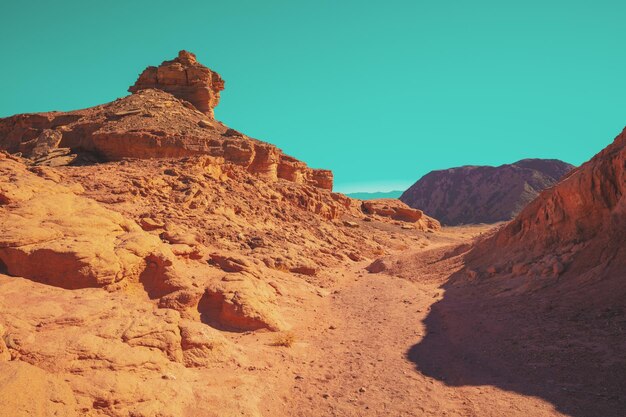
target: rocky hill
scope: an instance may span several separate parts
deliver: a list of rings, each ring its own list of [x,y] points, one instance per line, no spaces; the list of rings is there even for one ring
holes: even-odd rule
[[[442,228],[436,220],[396,199],[355,200],[332,191],[332,173],[312,169],[269,144],[248,137],[215,120],[212,112],[224,87],[223,79],[183,50],[176,59],[147,69],[132,88],[130,96],[91,109],[15,116],[0,120],[0,223],[0,416],[162,417],[452,415],[465,416],[624,417],[626,294],[624,283],[626,237],[626,133],[591,160],[542,193],[506,225],[477,225]],[[479,189],[490,203],[512,202],[566,170],[560,162],[525,160],[510,166],[494,177],[466,167],[469,179],[463,186],[443,187],[450,201],[460,204],[472,189]],[[501,194],[490,192],[493,183],[510,186]]]
[[[574,166],[558,160],[526,159],[512,164],[507,164],[496,167],[488,166],[466,166],[430,172],[409,188],[400,196],[400,200],[412,207],[418,207],[447,225],[490,223],[509,220],[517,214],[543,190],[556,184]]]
[[[280,346],[291,345],[291,328],[308,329],[313,322],[303,319],[329,298],[328,288],[344,275],[343,269],[411,245],[427,246],[440,228],[436,221],[398,201],[363,202],[332,192],[332,172],[312,169],[269,144],[248,137],[214,120],[212,111],[224,83],[218,75],[197,63],[192,54],[182,51],[176,59],[144,71],[129,96],[97,107],[77,111],[16,115],[0,121],[0,209],[0,413],[15,416],[214,416],[258,416],[267,402],[263,396],[285,391],[277,381],[293,381],[289,368],[278,366],[291,357]],[[306,354],[291,358],[301,363]]]
[[[241,166],[250,172],[270,180],[281,179],[331,190],[333,179],[331,171],[312,169],[302,162],[285,154],[273,145],[250,138],[214,119],[212,110],[219,102],[219,92],[225,86],[218,74],[197,63],[193,54],[182,50],[176,60],[164,62],[159,68],[148,67],[130,89],[133,94],[110,103],[83,110],[18,115],[0,120],[0,149],[13,153],[18,152],[38,165],[56,166],[98,161],[115,161],[124,158],[153,158],[207,155],[223,158],[227,161]]]

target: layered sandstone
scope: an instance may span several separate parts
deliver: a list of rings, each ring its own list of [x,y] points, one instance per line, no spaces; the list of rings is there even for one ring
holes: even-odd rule
[[[509,220],[517,214],[543,190],[556,184],[574,166],[558,160],[527,159],[511,164],[507,164],[496,167],[488,166],[466,166],[430,172],[414,184],[401,195],[400,200],[411,206],[425,211],[447,225],[482,223],[492,223]]]
[[[74,166],[46,167],[29,165],[27,160],[0,152],[0,305],[0,369],[11,378],[0,378],[0,397],[14,415],[49,414],[123,417],[130,415],[147,417],[160,413],[167,416],[258,415],[259,394],[279,370],[261,366],[248,357],[268,348],[264,359],[279,364],[281,351],[247,332],[259,330],[285,331],[299,321],[297,312],[328,294],[323,288],[337,278],[332,269],[382,255],[388,250],[427,240],[423,231],[403,229],[389,217],[363,214],[359,202],[314,186],[287,181],[270,181],[233,164],[206,155],[174,159],[146,159]],[[20,394],[30,378],[36,378],[34,402]],[[342,221],[358,226],[348,228]]]
[[[414,209],[402,202],[396,199],[374,199],[361,202],[361,208],[364,213],[377,216],[390,218],[401,222],[412,223],[422,230],[440,230],[442,225],[436,220],[426,215],[420,210]]]
[[[285,154],[275,146],[249,137],[213,119],[211,107],[217,104],[223,84],[219,76],[196,62],[192,54],[182,53],[175,61],[168,61],[157,69],[149,67],[131,89],[134,94],[100,106],[69,112],[55,112],[17,115],[0,120],[0,149],[27,157],[33,164],[52,166],[87,164],[131,158],[176,158],[197,155],[207,155],[224,158],[226,162],[241,166],[257,176],[273,181],[283,180],[332,190],[333,176],[330,170],[310,169],[305,163]],[[160,83],[151,84],[147,81],[154,71],[159,77]],[[197,96],[207,95],[206,105],[199,104]],[[190,74],[206,74],[207,80]],[[189,78],[192,85],[178,84]],[[203,93],[188,93],[192,89]]]
[[[578,282],[594,278],[621,279],[626,267],[626,132],[622,132],[610,145],[586,163],[572,172],[556,186],[543,192],[512,221],[490,238],[480,243],[470,255],[475,270],[473,276],[509,274],[513,276],[555,278],[566,276]]]
[[[303,312],[323,310],[341,270],[412,245],[429,245],[435,223],[421,227],[426,217],[417,210],[403,208],[403,222],[383,211],[364,213],[361,202],[333,192],[331,171],[314,170],[271,145],[245,136],[200,112],[196,106],[161,89],[146,88],[108,104],[77,111],[17,115],[0,121],[0,149],[0,155],[0,408],[12,415],[78,415],[90,417],[215,416],[239,416],[282,415],[267,410],[267,395],[278,398],[284,394],[272,384],[294,379],[284,361],[301,363],[306,354],[306,339],[291,352],[273,338],[295,328],[302,332],[311,322]]]
[[[244,286],[236,286],[239,295],[238,303],[247,306],[245,310],[235,309],[225,321],[214,311],[203,311],[200,296],[188,298],[187,303],[170,304],[172,297],[177,298],[180,293],[201,295],[204,288],[222,298],[233,291],[223,284],[216,284],[210,279],[211,271],[207,266],[202,276],[208,281],[202,282],[189,274],[182,260],[187,259],[201,261],[205,250],[194,233],[184,233],[179,226],[151,223],[157,227],[143,227],[157,231],[149,234],[135,221],[84,196],[85,188],[76,184],[70,187],[61,183],[59,175],[50,171],[38,169],[35,173],[29,172],[21,162],[0,152],[0,229],[4,231],[0,241],[0,264],[2,272],[60,288],[73,289],[100,287],[113,291],[135,285],[139,285],[150,299],[162,299],[158,302],[181,311],[195,309],[218,325],[227,325],[236,317],[241,321],[255,319],[258,327],[281,329],[279,314],[271,311],[271,297],[267,296],[267,285],[254,280]],[[256,266],[249,273],[259,273]],[[160,227],[165,229],[162,233],[158,233]],[[208,175],[216,175],[208,169]]]
[[[141,73],[134,85],[127,90],[132,93],[147,89],[157,89],[165,91],[182,100],[188,101],[198,110],[210,117],[214,118],[214,108],[219,104],[220,93],[224,88],[224,82],[218,73],[197,62],[195,54],[182,50],[174,60],[165,61],[157,67],[149,66]]]

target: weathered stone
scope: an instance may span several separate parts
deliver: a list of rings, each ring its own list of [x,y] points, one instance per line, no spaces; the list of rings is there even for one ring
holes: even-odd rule
[[[170,61],[165,61],[158,67],[151,66],[145,69],[134,84],[128,91],[134,93],[146,89],[159,89],[167,92],[178,98],[191,103],[195,108],[211,117],[215,114],[213,109],[219,104],[220,93],[224,88],[224,82],[219,74],[198,63],[194,54],[183,50],[179,52],[178,57]]]

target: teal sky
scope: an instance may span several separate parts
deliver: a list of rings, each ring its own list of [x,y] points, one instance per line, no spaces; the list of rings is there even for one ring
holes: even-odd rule
[[[0,117],[23,112],[78,109],[107,102],[124,95],[143,68],[174,57],[180,48],[195,52],[201,62],[219,72],[227,82],[215,116],[230,126],[249,135],[274,144],[313,167],[333,169],[338,192],[404,189],[430,170],[469,164],[502,164],[528,157],[557,158],[579,165],[611,142],[626,124],[626,2],[620,1],[417,1],[325,1],[118,1],[96,2],[84,1],[58,1],[4,2],[0,8]]]

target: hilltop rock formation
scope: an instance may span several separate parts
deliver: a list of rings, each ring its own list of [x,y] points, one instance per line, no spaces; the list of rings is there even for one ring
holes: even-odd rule
[[[273,181],[281,179],[299,184],[306,184],[328,190],[332,190],[333,176],[330,170],[310,169],[305,163],[285,154],[275,146],[249,137],[216,121],[201,111],[202,105],[185,101],[190,98],[179,91],[188,92],[191,87],[187,86],[178,91],[174,75],[162,78],[168,83],[153,85],[158,89],[149,88],[144,81],[132,88],[135,93],[110,103],[87,109],[68,112],[55,112],[17,115],[0,120],[0,149],[13,153],[19,153],[36,165],[56,166],[120,160],[126,158],[176,158],[197,155],[208,155],[222,158],[227,162],[241,166],[260,177]],[[146,69],[148,73],[175,73],[184,78],[185,71],[196,71],[214,80],[213,87],[202,87],[199,91],[211,90],[223,85],[219,76],[195,62],[193,56],[183,51],[176,60],[164,63],[158,70]],[[216,90],[207,103],[216,104],[220,93]],[[194,80],[200,78],[188,76]]]
[[[165,91],[182,100],[189,102],[197,109],[213,119],[214,109],[219,104],[220,93],[224,88],[224,82],[219,74],[197,62],[195,54],[182,50],[174,60],[163,62],[159,67],[149,66],[143,71],[135,83],[128,91],[132,93],[147,89],[157,89]]]
[[[517,214],[543,190],[556,184],[574,166],[558,160],[527,159],[497,167],[485,166],[466,166],[430,172],[403,193],[400,200],[412,207],[423,210],[447,225],[482,223],[492,223],[509,220]]]

